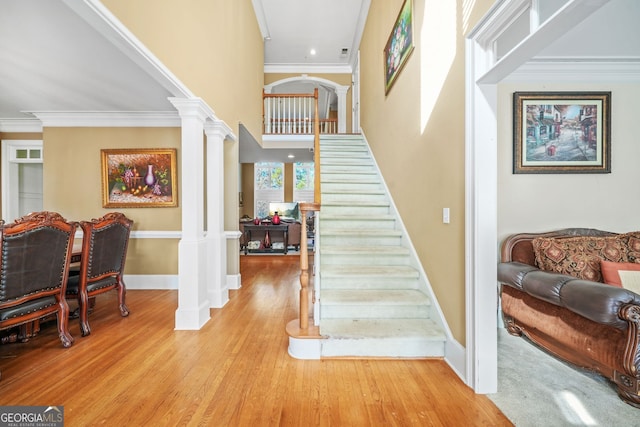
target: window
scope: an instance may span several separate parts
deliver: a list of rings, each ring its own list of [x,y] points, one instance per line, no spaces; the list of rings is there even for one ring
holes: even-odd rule
[[[308,162],[304,163],[300,162],[296,162],[293,167],[294,171],[293,201],[298,202],[313,202],[314,198],[314,162]]]
[[[255,216],[262,218],[268,216],[269,212],[269,202],[284,202],[284,163],[274,162],[261,162],[254,164],[254,210]]]
[[[2,140],[2,147],[2,202],[2,215],[5,220],[9,221],[22,216],[30,212],[41,211],[43,207],[43,144],[41,140]]]

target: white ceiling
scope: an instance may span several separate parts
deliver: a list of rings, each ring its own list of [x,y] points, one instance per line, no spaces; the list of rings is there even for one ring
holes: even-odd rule
[[[359,45],[371,0],[252,0],[262,34],[265,40],[264,51],[265,72],[282,72],[307,69],[311,67],[350,73],[356,59]],[[315,49],[315,55],[310,54],[311,49]]]
[[[64,2],[59,0],[0,0],[0,120],[11,118],[34,118],[29,112],[40,111],[169,111],[174,109],[166,98],[174,95],[142,68],[116,45],[82,18]]]

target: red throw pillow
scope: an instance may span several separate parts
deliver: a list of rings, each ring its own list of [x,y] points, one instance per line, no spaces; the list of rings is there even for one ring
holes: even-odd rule
[[[622,287],[622,283],[618,271],[622,270],[635,271],[640,271],[640,263],[616,262],[607,261],[601,260],[601,270],[604,282],[608,284],[613,286]]]

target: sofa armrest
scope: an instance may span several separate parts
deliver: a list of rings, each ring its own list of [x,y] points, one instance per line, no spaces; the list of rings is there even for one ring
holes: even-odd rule
[[[572,276],[543,271],[527,264],[515,262],[498,264],[498,279],[503,285],[507,285],[539,299],[567,309],[588,319],[601,324],[608,325],[624,330],[629,326],[622,313],[623,308],[630,305],[640,306],[640,296],[626,289],[591,281],[578,279]]]

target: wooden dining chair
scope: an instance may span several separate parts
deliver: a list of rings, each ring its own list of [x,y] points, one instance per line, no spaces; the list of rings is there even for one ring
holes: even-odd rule
[[[29,214],[7,224],[0,220],[0,329],[10,329],[17,327],[26,330],[46,317],[56,316],[59,337],[64,347],[72,346],[73,339],[68,330],[69,307],[65,298],[65,293],[73,244],[77,223],[65,220],[59,213],[44,211]],[[20,333],[19,341],[27,341],[29,336]]]
[[[81,332],[82,336],[90,335],[91,331],[88,320],[90,300],[94,300],[97,295],[114,290],[118,291],[118,302],[121,316],[125,317],[129,315],[129,311],[125,303],[126,287],[123,279],[123,275],[130,233],[133,222],[120,212],[111,212],[100,218],[89,221],[79,221],[83,232],[82,250],[79,274],[69,276],[66,292],[67,298],[77,298]]]

